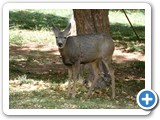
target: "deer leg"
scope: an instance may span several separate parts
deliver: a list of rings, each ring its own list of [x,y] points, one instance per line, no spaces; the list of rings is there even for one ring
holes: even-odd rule
[[[92,68],[94,75],[94,79],[88,92],[86,96],[87,97],[91,94],[92,90],[94,87],[98,79],[100,71],[99,70],[98,61],[91,63]]]
[[[72,68],[70,67],[68,67],[68,92],[67,96],[70,97],[71,89],[71,85],[72,73]]]
[[[80,73],[79,71],[79,76],[78,76],[80,80],[83,80],[83,76],[84,64],[81,64],[79,69]]]
[[[74,66],[73,68],[73,82],[74,80],[73,86],[73,90],[72,97],[75,97],[76,93],[76,72]]]
[[[72,97],[75,97],[76,95],[76,84],[77,80],[80,70],[80,62],[79,61],[75,63],[75,66],[74,64],[72,71],[73,69],[73,82],[74,80],[73,88],[73,92]]]
[[[112,86],[112,98],[115,98],[115,80],[114,71],[111,64],[111,59],[107,61],[103,60],[103,61],[106,66],[108,70],[110,75],[111,75],[112,82],[110,83],[112,83],[111,88]]]

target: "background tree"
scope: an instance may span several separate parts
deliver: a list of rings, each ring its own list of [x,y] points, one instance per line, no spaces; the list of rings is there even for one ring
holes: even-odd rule
[[[74,13],[74,17],[76,22],[77,32],[78,35],[86,34],[95,33],[103,33],[101,32],[109,33],[109,25],[108,10],[104,9],[74,9],[73,11]]]
[[[109,25],[108,10],[106,9],[75,9],[73,10],[74,16],[74,18],[76,22],[77,35],[91,34],[94,33],[105,33],[110,34],[109,29]],[[102,79],[97,81],[96,87],[101,87],[99,88],[105,87],[109,84],[111,79],[109,73],[108,75],[108,71],[103,63],[101,61],[100,66],[100,67],[104,74],[104,76],[99,79]],[[91,68],[89,66],[89,73],[86,81],[93,79],[93,73]]]

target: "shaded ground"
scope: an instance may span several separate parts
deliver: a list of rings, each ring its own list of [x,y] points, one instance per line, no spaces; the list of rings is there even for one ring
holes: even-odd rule
[[[136,96],[139,91],[144,88],[145,82],[144,83],[145,73],[145,66],[144,55],[139,52],[131,53],[125,48],[121,46],[118,42],[114,42],[116,43],[116,49],[113,56],[113,66],[115,70],[116,82],[116,98],[114,99],[111,98],[111,91],[110,87],[103,90],[94,90],[94,91],[90,99],[86,100],[83,97],[89,89],[77,83],[77,95],[75,99],[71,98],[71,99],[66,98],[67,88],[67,72],[66,68],[62,63],[58,50],[56,46],[51,46],[34,43],[27,43],[21,46],[13,45],[10,46],[10,104],[10,108],[44,108],[88,108],[86,109],[95,108],[139,108],[136,102]]]
[[[65,74],[66,72],[65,67],[62,62],[59,54],[58,49],[56,46],[38,45],[36,44],[38,43],[27,43],[20,47],[21,46],[14,45],[10,46],[10,70],[14,69],[17,70],[27,72],[36,72],[40,74],[55,73],[61,74]],[[113,63],[115,71],[116,78],[125,80],[130,79],[135,80],[133,79],[140,80],[144,80],[144,69],[143,67],[145,63],[144,60],[144,55],[139,52],[130,53],[125,50],[124,48],[120,47],[116,47],[113,57]],[[15,77],[17,76],[13,76],[11,72],[10,78],[11,80],[12,78],[11,77]]]

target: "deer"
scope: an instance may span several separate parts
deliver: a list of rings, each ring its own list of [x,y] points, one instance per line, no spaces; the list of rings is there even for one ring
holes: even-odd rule
[[[113,98],[115,98],[115,80],[114,71],[112,67],[112,56],[115,48],[114,43],[110,35],[106,33],[100,33],[88,34],[84,35],[70,36],[71,23],[69,23],[67,27],[62,31],[57,28],[53,23],[52,25],[52,29],[55,35],[56,39],[56,43],[62,59],[63,63],[68,69],[68,91],[67,96],[70,97],[71,93],[71,80],[73,80],[73,86],[72,97],[76,97],[76,83],[80,70],[80,65],[83,64],[90,64],[93,70],[94,78],[94,79],[86,95],[87,99],[91,94],[94,87],[100,75],[100,73],[99,62],[102,61],[108,70],[109,73],[111,77],[112,99]]]

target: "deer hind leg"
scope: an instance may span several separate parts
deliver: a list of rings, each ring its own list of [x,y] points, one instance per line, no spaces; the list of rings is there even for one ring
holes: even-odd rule
[[[92,83],[90,88],[89,89],[88,93],[87,93],[86,97],[90,96],[91,93],[93,89],[94,88],[97,81],[99,77],[100,72],[99,68],[99,64],[98,60],[96,61],[91,63],[92,68],[94,75],[94,79]]]
[[[112,98],[115,98],[115,78],[114,71],[111,64],[111,59],[107,60],[108,61],[103,60],[103,61],[108,70],[112,80],[112,86],[111,84],[112,90]]]
[[[79,69],[79,73],[78,78],[79,76],[79,80],[83,80],[84,75],[83,72],[84,68],[84,64],[81,64]]]

